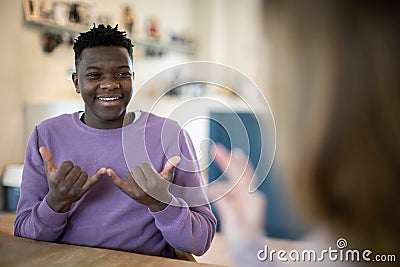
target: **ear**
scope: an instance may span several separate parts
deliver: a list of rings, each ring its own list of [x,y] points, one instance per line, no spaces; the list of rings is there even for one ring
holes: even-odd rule
[[[76,72],[72,73],[72,79],[74,86],[76,90],[76,94],[77,92],[79,95],[80,91],[78,82],[78,78]]]

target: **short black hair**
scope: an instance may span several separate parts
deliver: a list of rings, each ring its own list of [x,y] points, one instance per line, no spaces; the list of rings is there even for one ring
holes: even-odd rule
[[[73,49],[75,54],[75,62],[76,68],[80,59],[82,52],[85,48],[89,48],[101,46],[120,46],[126,48],[131,59],[132,59],[133,45],[130,39],[126,37],[126,32],[118,30],[118,23],[114,28],[109,25],[105,26],[102,24],[100,24],[96,27],[95,23],[89,31],[81,33],[74,41]]]

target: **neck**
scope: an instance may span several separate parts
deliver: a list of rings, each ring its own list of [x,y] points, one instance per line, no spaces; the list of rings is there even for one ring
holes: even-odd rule
[[[121,115],[121,116],[115,120],[110,121],[106,120],[102,120],[94,122],[87,118],[84,113],[81,118],[80,118],[83,123],[91,127],[99,129],[106,129],[104,130],[110,129],[114,129],[121,128],[125,125],[129,125],[130,124],[134,121],[135,115],[133,112],[126,113],[122,114]]]

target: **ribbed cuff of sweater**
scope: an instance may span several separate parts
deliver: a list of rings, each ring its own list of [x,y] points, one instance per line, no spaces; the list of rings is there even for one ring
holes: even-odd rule
[[[37,211],[38,212],[38,216],[42,224],[43,224],[50,227],[59,227],[65,224],[67,220],[68,213],[59,213],[54,211],[48,204],[45,198],[40,204]]]

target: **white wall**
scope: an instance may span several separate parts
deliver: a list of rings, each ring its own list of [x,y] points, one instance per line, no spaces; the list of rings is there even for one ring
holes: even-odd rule
[[[260,11],[261,0],[193,0],[193,11],[194,28],[196,40],[199,47],[195,58],[198,60],[207,60],[216,62],[226,64],[239,70],[257,83],[261,80],[263,73],[259,67],[260,49]]]
[[[21,140],[23,139],[23,116],[22,112],[23,94],[20,86],[24,73],[20,71],[25,63],[20,61],[19,50],[15,48],[20,46],[17,34],[21,28],[20,22],[21,18],[19,11],[20,6],[18,1],[0,1],[0,23],[1,27],[0,72],[0,89],[1,99],[0,110],[1,114],[0,119],[1,128],[0,149],[0,169],[2,169],[5,163],[16,163],[20,162],[23,155],[24,145]]]

